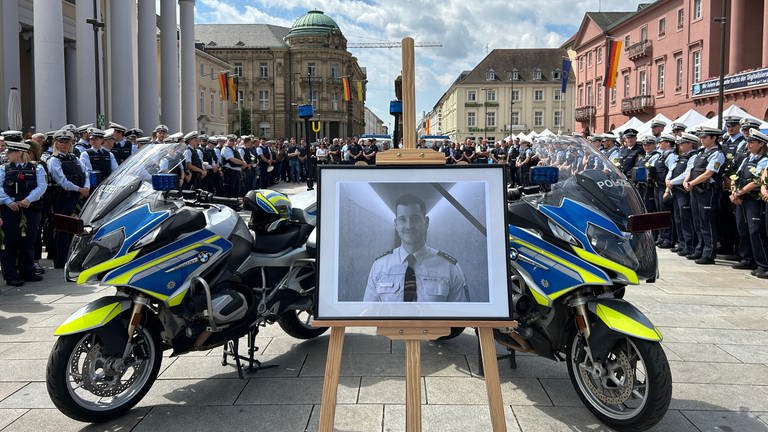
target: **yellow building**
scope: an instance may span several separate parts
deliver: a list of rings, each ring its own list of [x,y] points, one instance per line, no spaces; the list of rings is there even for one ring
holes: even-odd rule
[[[228,101],[222,99],[218,78],[219,74],[229,69],[229,64],[222,60],[200,49],[196,49],[195,54],[197,91],[198,95],[197,106],[197,130],[208,135],[224,135],[229,133]]]

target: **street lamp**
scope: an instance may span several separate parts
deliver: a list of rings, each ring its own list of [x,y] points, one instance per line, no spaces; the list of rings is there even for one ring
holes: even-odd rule
[[[721,17],[714,17],[714,22],[720,24],[721,34],[720,68],[720,73],[718,89],[718,128],[722,130],[724,94],[725,55],[726,32],[727,12],[727,0],[722,0]]]
[[[99,49],[98,40],[99,30],[105,28],[105,23],[98,20],[97,9],[97,0],[93,0],[93,12],[94,14],[92,19],[86,19],[86,23],[93,25],[94,35],[94,51],[95,85],[96,109],[97,116],[96,123],[99,127],[103,128],[106,124],[101,124],[100,120],[102,115],[101,110],[101,95],[100,72]]]
[[[487,115],[488,91],[492,89],[486,88],[481,88],[481,91],[484,92],[484,100],[483,104],[484,108],[484,122],[483,135],[487,135]]]

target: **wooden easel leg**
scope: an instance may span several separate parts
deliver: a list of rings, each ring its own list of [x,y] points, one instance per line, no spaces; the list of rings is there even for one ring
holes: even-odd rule
[[[482,355],[482,362],[485,374],[486,387],[492,425],[493,432],[506,432],[506,425],[503,405],[495,346],[493,338],[492,328],[487,327],[478,328]]]
[[[420,340],[407,339],[406,341],[406,432],[421,432],[421,403],[420,392],[421,388],[420,383]]]
[[[323,389],[320,410],[319,432],[332,432],[334,423],[338,388],[341,364],[341,358],[345,331],[345,327],[332,327],[328,348],[326,364],[324,375]]]

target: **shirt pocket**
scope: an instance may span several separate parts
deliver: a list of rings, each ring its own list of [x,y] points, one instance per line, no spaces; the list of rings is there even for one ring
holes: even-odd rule
[[[426,276],[421,278],[422,288],[422,292],[428,297],[423,300],[431,301],[442,301],[446,300],[450,292],[449,285],[447,279],[433,276]]]
[[[375,283],[375,290],[381,301],[387,302],[402,301],[403,281],[403,276],[398,277],[389,275],[382,275]]]

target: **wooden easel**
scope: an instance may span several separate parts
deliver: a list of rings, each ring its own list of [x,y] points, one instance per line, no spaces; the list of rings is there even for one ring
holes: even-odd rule
[[[516,321],[444,321],[422,320],[314,320],[313,326],[331,327],[322,393],[319,432],[332,432],[334,423],[344,338],[346,327],[377,327],[377,333],[393,340],[404,340],[406,345],[406,432],[421,432],[420,341],[431,340],[450,334],[450,327],[474,327],[478,329],[492,428],[493,432],[507,432],[492,329],[496,327],[517,327]],[[415,105],[414,40],[408,37],[402,40],[403,88],[403,149],[394,148],[377,154],[377,165],[404,165],[445,164],[443,153],[416,148]]]

